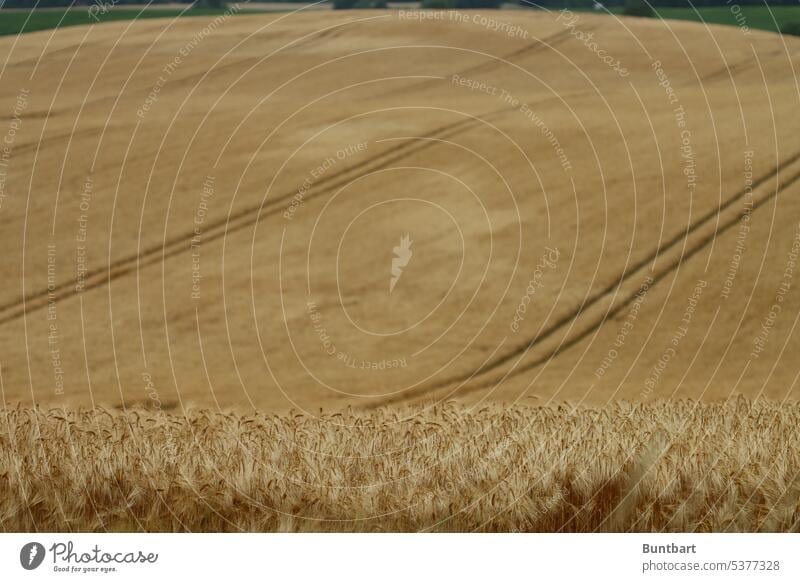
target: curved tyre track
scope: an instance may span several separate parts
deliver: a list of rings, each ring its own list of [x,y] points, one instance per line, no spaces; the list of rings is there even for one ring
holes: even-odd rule
[[[570,30],[563,30],[542,39],[538,39],[526,46],[499,57],[493,57],[475,65],[460,70],[449,74],[449,78],[455,75],[462,76],[479,72],[488,72],[500,67],[513,59],[535,53],[546,48],[551,48],[560,44],[567,39],[570,34]],[[442,80],[440,79],[431,79],[417,82],[400,89],[378,94],[378,97],[389,95],[397,95],[398,93],[424,89]],[[458,47],[442,47],[445,48],[460,48]],[[588,31],[594,30],[591,27]]]
[[[190,85],[198,81],[205,79],[210,82],[218,74],[240,67],[254,66],[266,61],[264,56],[253,56],[235,60],[229,63],[221,64],[210,69],[168,81],[164,86],[172,89],[183,86]],[[291,42],[281,48],[278,52],[285,52],[315,44],[320,40],[337,38],[345,32],[344,26],[357,24],[362,21],[356,20],[341,23],[311,34],[304,39]]]
[[[93,48],[100,44],[103,41],[93,41],[90,42],[75,44],[45,52],[40,53],[38,56],[28,58],[18,61],[9,64],[9,68],[28,66],[36,64],[46,58],[55,58],[66,53],[67,56],[74,55],[74,53],[86,48]]]
[[[752,60],[747,60],[727,66],[712,72],[700,78],[700,83],[704,85],[709,84],[722,79],[732,80],[734,76],[746,70],[753,68],[756,63]]]
[[[44,288],[30,293],[19,299],[0,305],[0,325],[16,320],[29,313],[46,307],[50,300],[59,301],[107,284],[142,267],[161,262],[168,258],[191,250],[191,242],[195,234],[193,230],[176,236],[163,243],[145,248],[142,252],[119,259],[102,268],[91,270],[80,280],[76,277],[49,288]],[[428,148],[438,143],[427,138],[448,138],[469,130],[475,125],[514,110],[510,108],[503,108],[478,116],[472,117],[442,126],[422,136],[422,140],[407,141],[391,147],[381,153],[326,177],[322,177],[303,200],[307,202],[337,189],[357,178],[383,168],[407,156]],[[284,209],[280,204],[291,199],[297,192],[292,190],[263,203],[253,204],[225,217],[208,223],[203,238],[204,242],[213,241],[252,225],[262,218],[278,213]],[[82,281],[82,289],[76,288]]]
[[[577,320],[587,309],[606,297],[643,268],[695,232],[733,204],[744,197],[748,190],[742,189],[715,209],[702,216],[685,230],[678,233],[655,250],[629,267],[613,282],[586,299],[575,309],[558,319],[550,326],[523,344],[467,373],[444,380],[429,386],[422,386],[388,398],[369,403],[365,408],[372,408],[400,403],[407,404],[415,400],[430,397],[432,393],[460,383],[464,384],[489,373],[516,357],[521,356],[568,324]],[[508,373],[507,377],[513,377],[539,366],[589,336],[609,319],[614,317],[634,301],[643,289],[640,285],[617,305],[605,312],[603,316],[594,320],[582,331],[571,338],[565,340],[542,356]],[[663,269],[650,275],[652,279],[649,289],[651,289],[682,263],[702,250],[721,233],[725,232],[740,221],[742,213],[736,213],[733,217],[722,224],[709,235],[703,237],[688,250]],[[781,171],[800,160],[800,151],[788,158],[774,169],[753,181],[752,186],[753,191],[771,179],[776,178]],[[753,202],[751,213],[792,185],[800,179],[799,171],[767,194]],[[491,381],[458,387],[458,396],[491,386],[496,382]]]
[[[471,74],[488,70],[493,70],[506,63],[502,61],[511,61],[516,58],[533,54],[547,48],[551,48],[560,44],[571,35],[570,29],[565,29],[542,39],[536,39],[530,44],[504,55],[500,59],[494,58],[479,64],[466,68],[455,73],[459,75]],[[587,27],[586,32],[594,31],[594,27]]]
[[[149,247],[136,255],[128,256],[99,269],[91,270],[84,275],[82,291],[87,291],[106,284],[141,267],[150,265],[189,250],[193,232],[188,232],[170,239],[163,244]],[[0,305],[0,326],[46,306],[51,296],[58,301],[77,294],[78,277],[56,285],[51,291],[45,288],[27,294],[24,298]],[[370,172],[381,168],[410,154],[429,147],[436,142],[404,142],[403,143],[365,161],[319,180],[316,188],[306,195],[305,199],[310,200],[345,184],[338,179],[387,156],[391,157],[365,172]],[[289,192],[261,205],[252,205],[226,218],[209,224],[203,241],[210,241],[255,223],[260,218],[274,213],[267,210],[282,202],[289,200],[296,192]],[[475,118],[466,119],[439,128],[420,137],[427,138],[441,138],[458,134],[473,124],[510,110],[503,108]],[[509,60],[559,44],[569,36],[569,30],[563,30],[504,55],[501,59]],[[454,73],[460,75],[469,74],[486,69],[491,70],[503,64],[503,60],[492,59]],[[319,32],[293,48],[330,36],[335,37],[341,34],[344,23]],[[254,59],[248,58],[219,67],[223,69],[236,67]],[[199,75],[191,75],[172,81],[171,86],[182,84]],[[50,139],[68,139],[72,135],[66,134]],[[411,88],[433,82],[424,81],[406,88]],[[16,152],[25,151],[26,147],[20,146]],[[28,148],[34,148],[38,144],[29,144]],[[359,174],[345,179],[352,180]],[[93,133],[98,130],[90,130],[85,133]],[[328,186],[324,185],[329,182],[336,182]]]

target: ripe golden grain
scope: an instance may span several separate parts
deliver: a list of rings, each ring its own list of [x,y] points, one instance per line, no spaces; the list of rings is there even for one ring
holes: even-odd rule
[[[322,415],[246,416],[194,410],[183,416],[149,412],[70,411],[17,408],[0,412],[0,527],[5,531],[419,531],[797,531],[800,520],[800,405],[740,399],[718,404],[683,401],[633,405],[619,402],[602,409],[490,407],[475,410],[449,404],[424,410],[383,410]]]

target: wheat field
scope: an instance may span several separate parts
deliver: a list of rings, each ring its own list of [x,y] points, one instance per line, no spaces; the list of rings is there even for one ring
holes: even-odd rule
[[[800,141],[795,122],[800,100],[800,39],[756,30],[565,11],[410,11],[406,9],[252,14],[104,23],[0,38],[0,413],[0,531],[676,531],[793,531],[798,529],[800,392]]]
[[[643,531],[797,531],[800,520],[800,405],[738,399],[716,404],[687,401],[631,405],[619,401],[605,408],[466,408],[452,403],[427,409],[385,410],[321,415],[242,415],[197,411],[181,416],[141,410],[128,412],[7,409],[0,414],[0,522],[3,531],[519,531],[550,532]]]

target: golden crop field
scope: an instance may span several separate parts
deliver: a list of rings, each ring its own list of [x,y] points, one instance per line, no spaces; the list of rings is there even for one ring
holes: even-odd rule
[[[524,10],[476,11],[351,10],[236,15],[234,9],[222,16],[102,23],[0,38],[0,386],[4,412],[0,412],[0,517],[4,530],[264,530],[785,531],[798,526],[797,406],[800,370],[800,134],[798,130],[800,39],[749,29],[596,14]]]
[[[192,411],[182,418],[140,411],[115,414],[102,410],[81,413],[10,408],[0,415],[0,486],[17,494],[0,497],[0,525],[4,531],[412,531],[798,531],[800,524],[799,405],[748,401],[742,398],[716,405],[684,401],[632,406],[617,403],[602,410],[489,406],[471,410],[449,404],[426,409],[313,415],[242,415]]]

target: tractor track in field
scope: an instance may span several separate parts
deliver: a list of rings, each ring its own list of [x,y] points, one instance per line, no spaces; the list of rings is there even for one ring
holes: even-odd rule
[[[701,77],[699,80],[702,85],[710,84],[716,81],[726,79],[733,81],[734,76],[737,74],[754,67],[756,63],[752,60],[748,60],[728,65]]]
[[[535,53],[545,49],[557,46],[567,39],[571,34],[570,29],[565,29],[542,39],[536,39],[532,43],[498,58],[494,58],[484,62],[466,68],[454,73],[460,76],[480,72],[487,70],[493,70],[503,65],[508,61]],[[590,32],[595,29],[592,27],[587,27],[586,32]]]
[[[712,83],[721,79],[729,79],[735,84],[734,77],[745,71],[755,68],[758,62],[755,58],[749,58],[723,67],[703,76],[699,79],[701,84]],[[767,53],[764,57],[776,57],[781,55],[782,51],[778,50]]]
[[[57,58],[63,55],[70,56],[83,49],[88,48],[93,48],[101,43],[101,41],[92,41],[83,43],[75,44],[41,53],[37,56],[9,63],[9,68],[28,66],[40,62],[46,58]]]
[[[79,281],[77,277],[56,285],[51,289],[42,289],[26,294],[24,298],[0,305],[0,325],[16,320],[31,312],[44,308],[50,300],[59,301],[107,284],[140,268],[154,264],[190,250],[194,231],[171,238],[161,244],[148,247],[141,252],[112,262],[103,268],[90,270]],[[477,117],[466,119],[440,127],[422,136],[423,142],[406,142],[390,148],[384,152],[320,180],[312,191],[306,195],[305,200],[311,200],[335,189],[357,177],[349,175],[383,158],[388,158],[366,171],[374,171],[435,144],[423,138],[441,138],[459,134],[474,124],[514,109],[504,108]],[[249,206],[221,220],[209,224],[203,241],[215,240],[253,224],[262,218],[274,213],[275,206],[292,198],[296,192],[291,191],[263,204]],[[511,52],[500,59],[507,60],[548,48],[565,40],[570,31],[563,30]],[[455,74],[464,75],[487,69],[492,70],[504,62],[493,59],[464,69]],[[340,36],[342,24],[322,31],[293,48],[330,36]],[[249,58],[224,65],[220,68],[236,67],[254,59]],[[184,83],[198,75],[191,75],[172,81],[171,86]],[[16,149],[17,153],[40,146],[40,142]],[[71,138],[71,133],[50,138],[54,140]],[[94,128],[86,133],[95,133]],[[82,281],[80,292],[77,287]]]
[[[44,137],[40,140],[35,142],[29,142],[20,144],[11,148],[11,156],[17,156],[22,153],[43,149],[55,143],[63,141],[69,142],[71,138],[80,137],[88,137],[96,135],[100,135],[103,131],[103,127],[93,127]]]
[[[446,78],[459,77],[480,72],[489,72],[500,67],[513,59],[535,53],[546,48],[551,48],[564,42],[570,34],[570,30],[563,30],[542,39],[538,39],[527,45],[502,56],[490,58],[482,62],[449,74]],[[375,97],[382,97],[390,94],[395,95],[399,92],[405,92],[423,89],[441,81],[441,79],[428,79],[411,84],[401,89],[379,94]],[[457,47],[443,47],[447,48],[459,48]]]
[[[238,67],[255,66],[267,61],[264,56],[253,56],[239,59],[228,63],[220,64],[210,69],[168,81],[164,86],[172,89],[203,80],[212,80],[221,73]],[[357,20],[340,23],[315,33],[310,33],[306,38],[288,43],[277,52],[281,53],[315,44],[320,40],[337,38],[345,32],[344,26],[361,22]]]
[[[162,87],[172,89],[189,85],[194,88],[197,88],[200,82],[204,80],[208,81],[217,80],[220,74],[239,67],[245,67],[256,64],[264,58],[255,56],[242,58],[228,63],[218,64],[212,68],[173,79],[169,79]]]
[[[173,237],[159,244],[150,246],[138,253],[116,260],[101,268],[88,271],[80,279],[76,277],[58,284],[29,293],[22,298],[0,305],[0,325],[19,319],[32,312],[46,307],[50,301],[62,301],[86,291],[109,284],[116,279],[150,265],[160,263],[171,257],[190,251],[192,238],[196,235],[193,230]],[[437,143],[428,138],[448,138],[469,130],[477,124],[512,111],[514,108],[503,108],[441,126],[421,136],[422,140],[405,141],[374,156],[321,179],[304,197],[304,203],[336,190],[357,178],[381,169],[407,156],[431,147]],[[203,238],[204,243],[216,240],[255,224],[261,219],[283,211],[281,204],[289,201],[297,192],[292,190],[263,203],[252,204],[221,219],[207,223]]]
[[[466,385],[471,381],[487,374],[517,357],[523,357],[530,350],[569,324],[577,321],[581,314],[604,298],[609,296],[626,281],[667,251],[688,237],[744,197],[749,189],[742,189],[726,200],[715,209],[708,212],[663,243],[659,244],[655,251],[640,259],[628,267],[611,283],[587,298],[576,308],[560,318],[526,342],[476,368],[470,372],[446,379],[428,386],[420,386],[412,390],[370,402],[365,408],[373,408],[401,403],[410,405],[413,401],[431,397],[431,393],[461,384],[453,389],[459,396],[496,385],[498,381],[487,381]],[[590,322],[581,332],[570,338],[562,340],[557,346],[538,358],[507,373],[500,381],[526,372],[541,365],[584,339],[601,327],[608,319],[616,316],[636,299],[642,289],[640,285],[619,303],[606,311],[602,316]],[[703,237],[663,269],[649,274],[652,280],[647,288],[651,289],[684,262],[702,250],[720,234],[731,228],[741,220],[742,212],[716,227],[711,234]],[[776,167],[753,181],[751,187],[753,192],[765,183],[775,178],[779,179],[779,173],[800,160],[800,151],[786,159]],[[753,202],[751,213],[780,194],[784,190],[800,180],[800,172],[796,172],[782,184],[776,184],[776,188]]]

